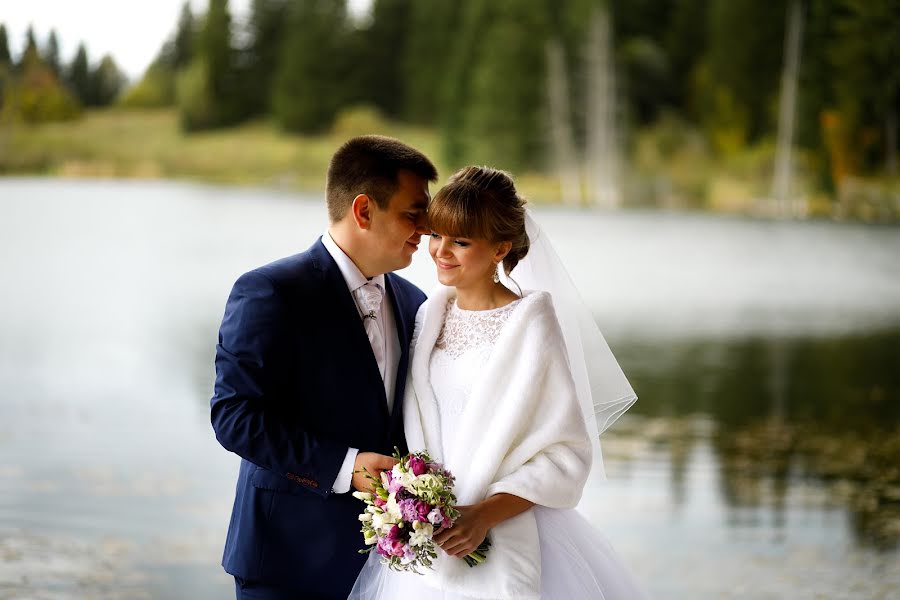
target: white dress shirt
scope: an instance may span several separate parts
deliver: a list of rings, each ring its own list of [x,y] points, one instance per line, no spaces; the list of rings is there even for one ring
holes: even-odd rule
[[[397,333],[391,302],[385,284],[384,274],[371,278],[386,291],[380,306],[377,318],[381,323],[385,341],[384,387],[389,414],[392,411],[397,370],[400,353],[400,343]],[[335,261],[347,285],[349,293],[357,306],[362,326],[362,316],[365,312],[358,302],[355,290],[369,281],[352,261],[335,242],[327,230],[322,236],[322,243]],[[345,493],[350,492],[353,468],[359,449],[349,448],[347,454],[332,488],[334,493]]]

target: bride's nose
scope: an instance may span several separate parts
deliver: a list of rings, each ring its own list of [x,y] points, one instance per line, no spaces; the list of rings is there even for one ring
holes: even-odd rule
[[[442,238],[438,244],[437,250],[435,255],[442,258],[451,257],[452,255],[449,250],[449,246],[448,242],[446,238]]]

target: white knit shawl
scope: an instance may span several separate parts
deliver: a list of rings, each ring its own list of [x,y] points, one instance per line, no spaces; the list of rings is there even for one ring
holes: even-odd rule
[[[489,359],[477,375],[457,431],[451,439],[442,440],[439,413],[430,382],[429,366],[431,354],[443,323],[452,288],[440,288],[418,311],[413,341],[410,371],[404,402],[404,425],[410,451],[427,450],[456,476],[456,494],[460,505],[470,505],[500,492],[509,493],[550,508],[572,508],[578,503],[591,465],[591,445],[568,366],[564,342],[549,293],[529,292],[511,313],[494,346]],[[434,587],[478,598],[539,598],[540,586],[540,553],[536,523],[531,509],[494,527],[489,534],[493,545],[484,564],[471,568],[463,561],[440,552],[433,571],[426,573],[425,578]]]

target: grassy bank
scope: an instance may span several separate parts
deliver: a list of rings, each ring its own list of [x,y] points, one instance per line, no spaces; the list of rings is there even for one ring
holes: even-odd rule
[[[0,172],[7,174],[141,178],[180,178],[241,185],[267,185],[307,190],[322,190],[328,161],[337,146],[349,136],[368,131],[374,126],[381,132],[397,136],[420,148],[431,156],[437,155],[437,137],[429,131],[416,128],[369,122],[365,114],[356,114],[342,120],[329,135],[299,136],[286,135],[267,122],[253,122],[232,129],[186,135],[180,129],[175,110],[104,110],[89,113],[78,121],[31,126],[5,124],[0,132]]]
[[[37,125],[0,122],[0,174],[35,174],[65,176],[186,179],[237,185],[260,185],[308,191],[322,191],[328,159],[345,139],[362,133],[382,133],[400,138],[421,149],[436,161],[442,182],[452,171],[442,160],[441,140],[436,130],[392,122],[365,108],[342,113],[329,133],[313,136],[287,135],[267,121],[258,121],[223,130],[187,135],[181,131],[175,109],[147,110],[109,109],[89,112],[78,121]],[[714,158],[697,131],[664,120],[658,125],[635,133],[629,161],[620,174],[624,205],[671,209],[772,216],[772,201],[765,198],[771,185],[773,146],[760,144],[726,160]],[[792,216],[894,221],[900,218],[900,186],[897,181],[851,179],[831,196],[815,189],[810,169],[799,154],[793,187],[799,192]],[[559,180],[550,173],[514,173],[521,193],[534,202],[562,202]]]
[[[338,146],[349,137],[366,133],[379,133],[397,137],[420,149],[435,161],[442,181],[451,173],[450,168],[441,161],[440,138],[430,129],[389,122],[366,110],[352,111],[341,116],[329,133],[315,136],[287,135],[267,121],[256,121],[228,129],[187,135],[181,131],[176,112],[170,109],[152,110],[111,109],[89,112],[78,121],[36,125],[0,123],[0,174],[30,174],[77,177],[163,178],[184,179],[235,185],[260,185],[308,191],[322,191],[328,162]],[[535,201],[559,200],[559,190],[556,179],[545,175],[524,173],[516,176],[523,193]]]

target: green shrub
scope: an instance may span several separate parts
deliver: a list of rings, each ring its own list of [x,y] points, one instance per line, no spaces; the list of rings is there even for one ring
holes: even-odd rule
[[[342,137],[348,138],[360,135],[371,134],[385,134],[392,129],[382,112],[372,105],[359,105],[341,110],[335,119],[332,129],[333,133]]]
[[[215,104],[210,86],[208,65],[201,59],[196,59],[186,68],[178,72],[175,78],[176,99],[181,125],[185,131],[193,131],[212,128],[216,126],[219,121]]]
[[[29,123],[38,123],[76,119],[81,113],[80,104],[68,90],[60,84],[53,72],[41,63],[35,62],[28,66],[20,78],[13,77],[8,74],[4,75],[2,109],[4,119],[19,120]]]
[[[153,108],[175,105],[175,73],[169,66],[159,63],[155,63],[149,67],[141,80],[123,94],[119,102],[123,106],[131,108]]]

